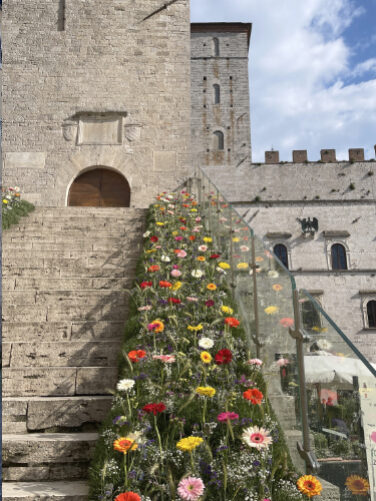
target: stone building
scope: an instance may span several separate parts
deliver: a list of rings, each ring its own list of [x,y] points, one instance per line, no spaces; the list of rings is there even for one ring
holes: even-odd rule
[[[246,216],[257,235],[263,238],[266,245],[273,249],[296,278],[298,287],[308,290],[369,359],[376,362],[376,250],[374,229],[376,224],[376,160],[364,160],[364,149],[349,149],[349,161],[337,161],[335,150],[322,149],[320,162],[308,161],[307,151],[293,151],[293,162],[280,162],[278,151],[265,152],[265,164],[251,163],[249,86],[248,77],[248,56],[251,25],[239,23],[198,23],[191,26],[192,54],[192,153],[193,163],[205,169],[211,179],[228,199]],[[302,231],[302,220],[318,220],[318,229],[311,233]]]
[[[185,0],[164,7],[159,0],[137,0],[137,7],[126,5],[123,0],[105,2],[98,0],[85,1],[43,0],[23,2],[8,0],[3,5],[3,45],[9,49],[4,51],[3,72],[3,123],[4,185],[19,185],[26,198],[37,205],[50,206],[74,205],[77,191],[81,194],[85,179],[78,178],[88,170],[93,189],[86,196],[94,200],[109,197],[114,185],[118,190],[110,196],[129,199],[132,207],[146,207],[158,190],[174,187],[178,179],[186,175],[189,164],[190,134],[189,1]]]

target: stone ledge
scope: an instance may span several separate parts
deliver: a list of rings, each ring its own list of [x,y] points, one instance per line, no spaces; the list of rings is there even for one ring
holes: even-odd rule
[[[48,500],[77,501],[87,501],[88,497],[88,486],[86,482],[79,481],[77,482],[8,482],[4,483],[2,489],[2,497],[3,501],[18,501],[20,498],[23,501]]]

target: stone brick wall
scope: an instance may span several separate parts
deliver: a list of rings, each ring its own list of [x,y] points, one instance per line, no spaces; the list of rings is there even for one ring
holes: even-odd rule
[[[192,156],[194,165],[206,166],[219,165],[227,167],[240,165],[251,158],[249,89],[248,64],[249,39],[251,26],[247,24],[237,23],[209,23],[207,24],[193,24],[191,38],[192,55],[191,68],[192,96]],[[224,146],[222,151],[218,151],[214,134],[217,130],[224,135]],[[220,91],[220,103],[215,104],[215,96],[214,85],[219,85]],[[216,56],[214,44],[214,39],[218,40],[218,51]]]
[[[376,201],[376,161],[355,162],[286,164],[252,164],[238,169],[206,168],[207,172],[220,189],[245,217],[255,232],[270,249],[280,242],[287,247],[290,268],[296,279],[298,288],[303,288],[316,293],[323,307],[338,325],[370,360],[376,362],[376,328],[368,329],[365,311],[367,300],[376,299],[376,250],[375,241]],[[348,270],[339,271],[331,269],[330,249],[334,243],[341,243],[346,249]],[[300,219],[318,218],[319,229],[313,236],[303,237]]]
[[[3,5],[3,101],[3,131],[4,185],[19,185],[27,199],[39,205],[64,206],[66,201],[69,184],[84,170],[100,165],[119,171],[126,177],[131,187],[131,206],[142,207],[148,205],[155,194],[160,190],[175,186],[189,169],[190,123],[190,41],[189,0],[180,0],[148,19],[142,20],[162,5],[160,0],[112,1],[93,0],[6,0]],[[65,30],[62,27],[65,4]]]

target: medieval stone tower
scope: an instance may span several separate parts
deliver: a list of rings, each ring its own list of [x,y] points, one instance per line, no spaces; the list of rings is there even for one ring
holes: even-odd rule
[[[192,160],[195,165],[206,166],[218,165],[236,167],[251,159],[250,118],[250,111],[248,65],[248,56],[252,24],[240,23],[193,23],[191,27],[191,74],[192,118],[191,123],[192,131]]]
[[[36,0],[25,2],[6,0],[3,10],[3,45],[5,49],[3,67],[3,119],[4,185],[19,185],[25,198],[39,205],[48,206],[83,205],[94,201],[105,205],[108,198],[118,199],[119,204],[140,207],[147,207],[156,191],[176,186],[176,181],[186,173],[189,162],[190,130],[190,32],[188,0],[172,1],[166,5],[160,0],[103,1],[99,0]],[[96,187],[89,192],[84,192],[79,177],[90,170],[91,181]]]

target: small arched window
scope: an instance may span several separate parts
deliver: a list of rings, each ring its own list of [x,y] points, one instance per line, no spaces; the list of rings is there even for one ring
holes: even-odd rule
[[[220,104],[220,86],[218,84],[214,84],[213,86],[214,96],[214,104]]]
[[[214,56],[218,57],[220,54],[220,50],[219,39],[215,37],[214,39],[213,37],[213,52]]]
[[[273,250],[275,254],[287,269],[288,269],[288,255],[287,248],[285,245],[281,244],[278,244],[274,246]]]
[[[224,150],[224,134],[220,131],[215,131],[214,134],[214,149],[217,150]]]
[[[368,327],[371,328],[375,328],[376,326],[376,300],[369,300],[367,304],[367,311]]]
[[[332,269],[335,270],[347,270],[347,264],[346,251],[345,247],[341,244],[332,244],[331,251]]]

